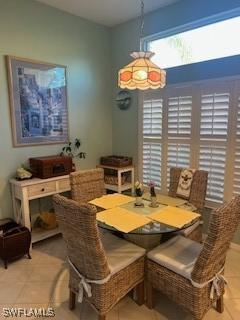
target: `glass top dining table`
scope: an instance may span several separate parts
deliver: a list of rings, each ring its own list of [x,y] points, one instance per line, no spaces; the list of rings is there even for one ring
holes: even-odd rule
[[[178,231],[183,230],[193,225],[196,221],[195,219],[189,223],[181,228],[178,228],[154,221],[147,224],[128,233],[130,235],[160,235],[169,233],[173,233]],[[135,198],[133,198],[133,201],[126,204],[120,206],[120,207],[136,213],[142,215],[147,216],[157,211],[162,208],[166,207],[166,205],[161,204],[156,208],[149,206],[150,202],[149,200],[143,200],[144,207],[135,207]],[[103,229],[108,230],[112,232],[125,233],[118,230],[113,227],[102,222],[98,221],[98,226]],[[189,203],[185,203],[177,208],[182,208],[186,210],[192,211],[196,211],[196,208]]]

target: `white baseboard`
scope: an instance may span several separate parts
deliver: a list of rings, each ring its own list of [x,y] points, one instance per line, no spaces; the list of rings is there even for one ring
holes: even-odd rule
[[[230,249],[231,248],[240,252],[240,244],[237,244],[232,242],[230,245]]]

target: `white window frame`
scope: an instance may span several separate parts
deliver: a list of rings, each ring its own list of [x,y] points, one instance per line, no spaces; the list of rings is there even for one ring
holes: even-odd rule
[[[162,92],[164,98],[163,108],[167,108],[166,104],[168,92],[174,92],[180,90],[186,91],[188,87],[192,88],[193,99],[192,108],[192,136],[190,140],[191,148],[190,167],[194,168],[198,168],[199,157],[200,135],[200,117],[201,111],[199,106],[201,97],[198,87],[206,86],[208,88],[218,88],[222,85],[223,81],[229,86],[231,87],[230,92],[228,127],[228,137],[226,153],[225,183],[228,187],[224,189],[224,201],[228,201],[232,198],[233,192],[233,186],[234,168],[233,164],[235,159],[236,137],[237,107],[237,102],[240,95],[240,76],[232,76],[234,77],[213,78],[215,79],[188,82],[177,84],[167,86]],[[142,163],[143,127],[142,128],[143,120],[143,108],[144,94],[152,95],[152,97],[159,97],[159,90],[154,91],[140,92],[138,96],[139,101],[138,116],[138,175],[140,180],[142,181]],[[166,116],[167,112],[163,112],[163,122],[162,145],[162,171],[162,183],[165,187],[160,191],[166,195],[168,191],[166,187],[167,175],[166,165],[167,161],[167,153],[165,149],[167,148],[167,121]],[[220,205],[214,202],[206,202],[207,207],[213,208]],[[235,86],[231,86],[231,82],[235,82]]]

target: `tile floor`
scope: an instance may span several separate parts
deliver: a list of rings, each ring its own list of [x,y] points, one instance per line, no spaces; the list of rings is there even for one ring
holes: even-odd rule
[[[35,246],[32,255],[32,261],[24,258],[10,264],[8,270],[4,269],[2,264],[0,264],[0,319],[5,319],[2,314],[2,307],[40,308],[53,307],[56,313],[55,320],[76,320],[80,318],[82,320],[92,320],[97,319],[95,312],[85,303],[81,305],[78,304],[74,312],[68,310],[68,270],[65,262],[66,258],[66,252],[62,237],[57,237],[43,241]],[[156,306],[154,310],[148,310],[146,306],[139,307],[128,297],[124,298],[108,315],[107,320],[190,320],[191,317],[170,301],[165,296],[158,294]],[[225,297],[225,310],[223,314],[219,314],[213,309],[208,312],[204,320],[240,320],[240,252],[230,249],[228,255],[226,269],[226,274],[229,284]]]

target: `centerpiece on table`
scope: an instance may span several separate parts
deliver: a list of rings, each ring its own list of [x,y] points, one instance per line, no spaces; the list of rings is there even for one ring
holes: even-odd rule
[[[151,201],[149,205],[151,207],[155,208],[159,206],[157,202],[157,199],[155,189],[155,183],[151,181],[150,181],[148,185],[150,189],[150,197]]]
[[[143,187],[142,183],[141,183],[138,181],[136,181],[135,186],[135,193],[136,199],[135,206],[138,207],[144,207],[144,204],[142,200],[143,191]]]

